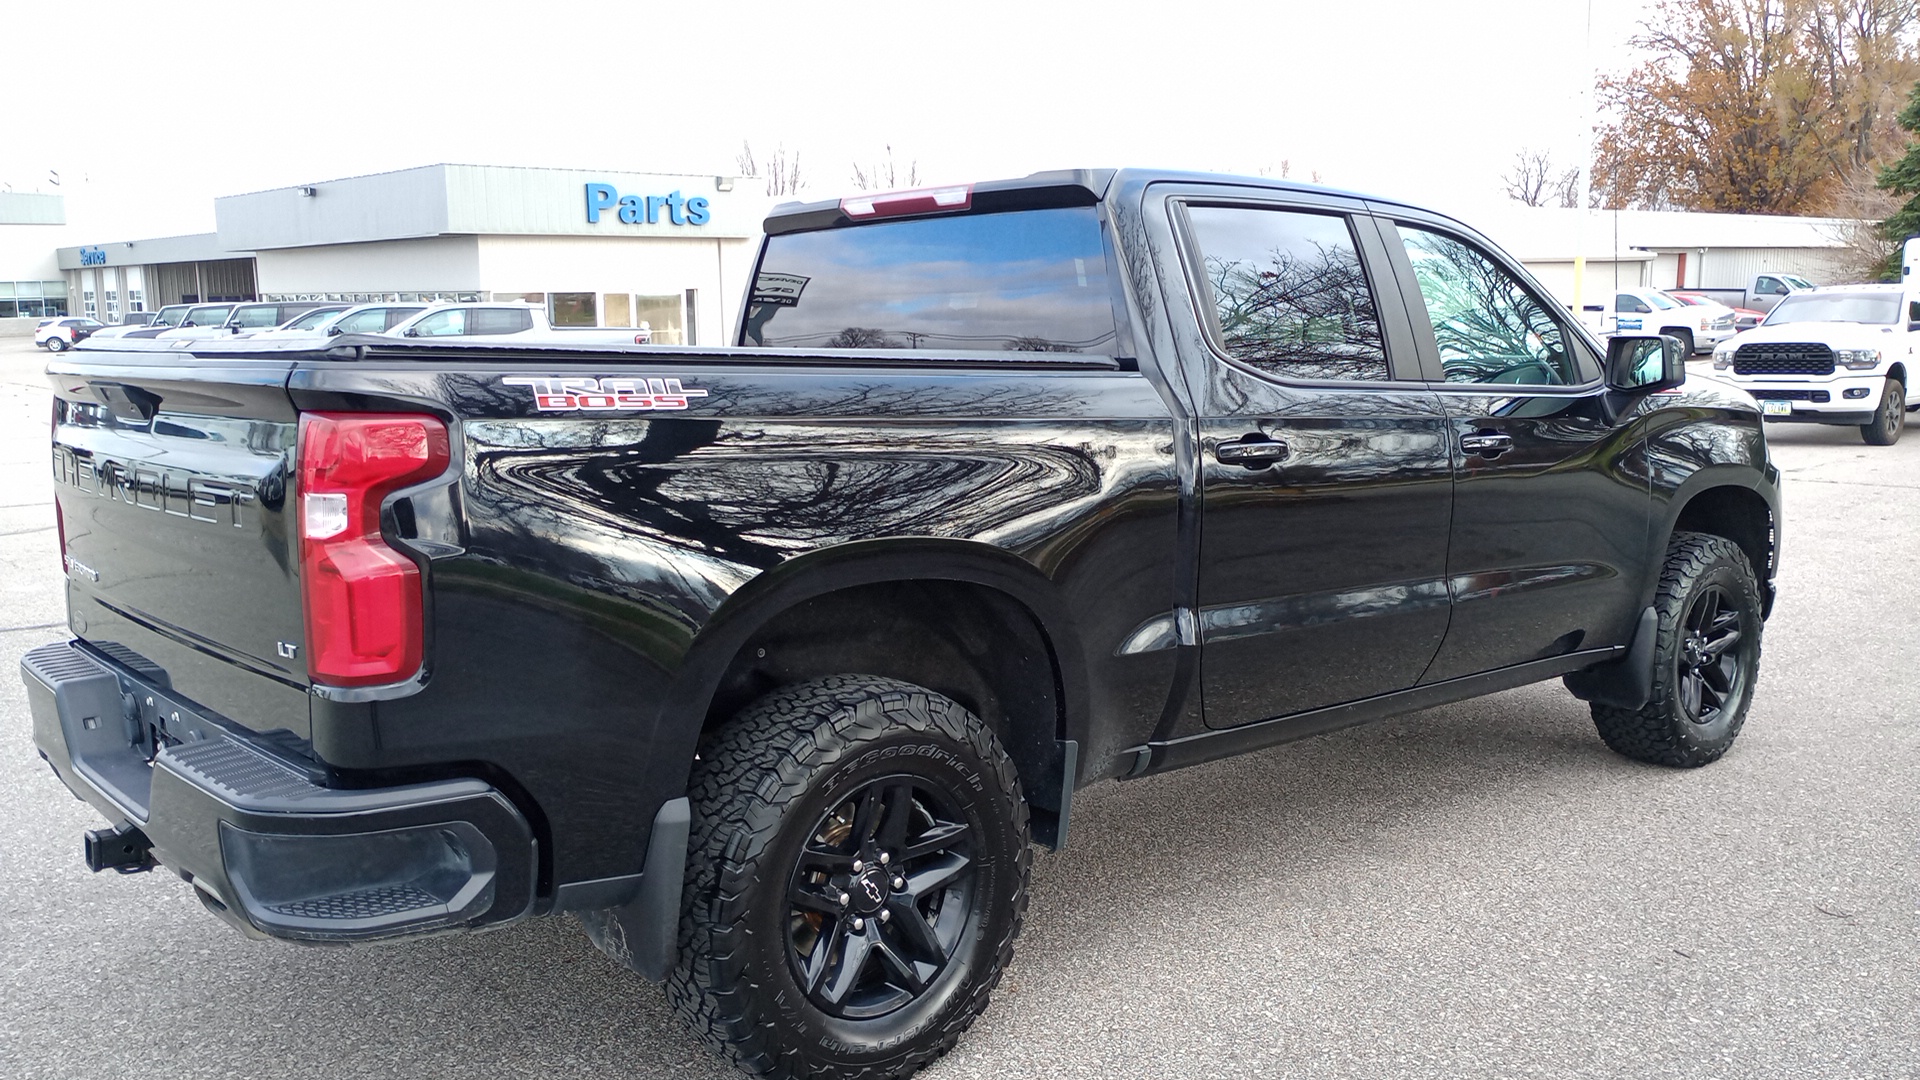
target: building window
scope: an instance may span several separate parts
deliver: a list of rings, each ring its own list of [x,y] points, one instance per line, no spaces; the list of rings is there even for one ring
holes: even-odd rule
[[[610,327],[632,327],[631,295],[624,293],[610,293],[604,295],[602,300],[603,310],[602,314],[603,318],[602,325]]]
[[[128,311],[133,312],[145,312],[143,289],[130,289],[128,293]]]
[[[83,293],[84,314],[88,318],[97,318],[96,293],[91,289],[85,289]]]
[[[595,293],[553,293],[549,313],[552,326],[597,326],[599,321]]]
[[[518,302],[545,307],[547,302],[547,295],[543,292],[495,292],[490,294],[492,302]]]
[[[106,322],[116,324],[119,320],[119,299],[117,290],[105,290],[106,310]]]
[[[680,295],[661,296],[635,296],[635,326],[647,328],[650,332],[650,342],[654,344],[685,345],[685,341],[681,302]]]

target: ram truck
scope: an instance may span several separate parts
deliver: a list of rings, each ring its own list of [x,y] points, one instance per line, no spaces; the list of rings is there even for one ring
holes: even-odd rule
[[[1718,376],[1755,396],[1767,420],[1857,427],[1869,445],[1893,445],[1901,437],[1908,413],[1920,409],[1920,386],[1913,378],[1916,345],[1920,343],[1920,293],[1913,285],[1884,284],[1823,287],[1793,293],[1774,308],[1762,325],[1742,333],[1715,348],[1712,364]]]
[[[83,348],[52,360],[51,466],[71,636],[24,658],[36,745],[63,782],[107,819],[84,843],[94,870],[172,869],[213,913],[251,937],[333,944],[466,931],[572,912],[607,955],[658,982],[699,1039],[760,1076],[904,1076],[945,1051],[988,1002],[1024,921],[1032,847],[1067,843],[1075,792],[1539,681],[1564,678],[1610,747],[1639,762],[1700,767],[1729,750],[1753,698],[1780,547],[1780,484],[1752,397],[1687,375],[1679,343],[1653,335],[1594,340],[1520,266],[1467,225],[1415,205],[1279,181],[1147,171],[1082,171],[776,208],[729,348],[343,336],[302,352],[210,343],[188,355]]]

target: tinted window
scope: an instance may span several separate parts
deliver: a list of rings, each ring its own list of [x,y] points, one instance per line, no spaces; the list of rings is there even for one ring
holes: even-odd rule
[[[471,335],[499,335],[516,333],[530,329],[532,325],[531,311],[526,309],[507,309],[481,308],[470,311],[466,334]]]
[[[232,323],[242,328],[261,328],[275,326],[280,322],[280,309],[276,306],[265,306],[263,307],[243,307],[235,311],[231,319]]]
[[[1111,352],[1116,334],[1103,245],[1093,207],[1075,207],[990,214],[926,218],[770,237],[750,297],[741,346]]]
[[[384,309],[383,326],[375,326],[374,330],[388,329],[423,310],[418,307],[398,307]]]
[[[1764,295],[1776,295],[1785,293],[1785,289],[1776,279],[1769,277],[1760,277],[1757,282],[1755,289],[1756,293]]]
[[[1616,309],[1621,312],[1634,313],[1648,313],[1650,310],[1648,306],[1635,297],[1627,294],[1619,294],[1616,298]]]
[[[1188,214],[1201,255],[1217,333],[1228,356],[1275,375],[1318,380],[1385,380],[1390,378],[1377,310],[1346,219],[1338,216],[1254,208],[1189,207]]]
[[[1414,270],[1447,382],[1541,385],[1565,385],[1585,382],[1570,348],[1567,333],[1545,304],[1488,256],[1453,237],[1403,224],[1397,227]]]

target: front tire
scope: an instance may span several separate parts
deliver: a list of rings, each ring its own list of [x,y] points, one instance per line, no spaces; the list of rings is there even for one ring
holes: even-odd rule
[[[945,1053],[987,1004],[1023,922],[1030,864],[1028,814],[1015,767],[991,730],[961,705],[926,689],[877,676],[837,675],[775,691],[705,739],[691,781],[693,819],[677,966],[667,981],[668,999],[697,1036],[750,1074],[780,1077],[904,1077]]]
[[[1904,384],[1898,379],[1890,376],[1885,381],[1882,397],[1873,421],[1860,427],[1863,439],[1868,445],[1885,446],[1896,444],[1904,429],[1906,409]]]
[[[1672,537],[1655,601],[1657,627],[1652,694],[1646,706],[1632,710],[1594,703],[1590,709],[1600,736],[1611,749],[1634,760],[1676,767],[1698,767],[1715,761],[1727,751],[1741,730],[1757,678],[1761,650],[1762,602],[1753,570],[1742,550],[1727,538],[1683,531]]]
[[[65,351],[68,347],[67,342],[62,338],[55,336],[48,339],[45,346],[53,353],[59,353]]]
[[[1695,340],[1692,330],[1685,328],[1672,328],[1661,331],[1667,336],[1674,337],[1681,343],[1683,356],[1690,357],[1695,354]]]

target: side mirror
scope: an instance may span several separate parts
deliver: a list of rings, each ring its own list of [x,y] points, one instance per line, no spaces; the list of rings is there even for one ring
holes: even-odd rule
[[[405,331],[404,332],[403,336],[410,337],[419,337],[420,334],[417,328],[410,328]]]
[[[1617,336],[1609,340],[1607,363],[1607,384],[1610,389],[1623,392],[1646,394],[1677,387],[1686,381],[1686,356],[1681,342],[1673,337],[1661,335]]]
[[[327,336],[336,336],[340,335],[344,332],[338,324],[328,326],[326,332]]]

